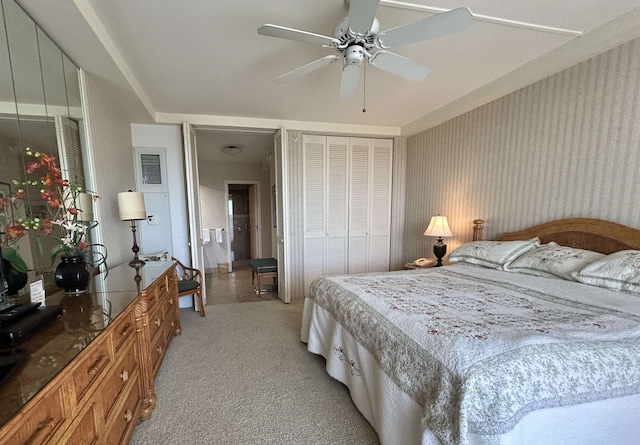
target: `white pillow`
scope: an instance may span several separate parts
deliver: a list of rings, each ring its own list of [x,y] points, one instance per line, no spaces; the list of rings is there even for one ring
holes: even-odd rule
[[[605,257],[604,254],[591,251],[563,246],[561,246],[554,242],[542,245],[522,255],[506,266],[504,270],[520,273],[551,278],[560,278],[570,280],[575,280],[572,274],[576,273],[591,263]]]
[[[523,241],[475,241],[464,244],[456,249],[449,255],[448,260],[451,264],[458,262],[484,266],[497,269],[503,269],[505,265],[516,259],[519,256],[538,246],[541,241],[536,237],[529,240]]]
[[[615,290],[620,290],[629,292],[640,293],[640,251],[636,250],[625,250],[610,254],[601,259],[587,266],[574,275],[575,280],[583,283]]]

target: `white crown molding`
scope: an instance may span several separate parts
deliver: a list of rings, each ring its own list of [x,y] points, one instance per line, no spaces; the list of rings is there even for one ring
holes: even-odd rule
[[[391,137],[400,136],[400,127],[373,126],[305,121],[283,120],[228,116],[200,115],[187,114],[156,113],[155,117],[156,123],[173,124],[181,124],[186,121],[195,126],[207,126],[242,129],[243,128],[276,130],[282,128],[289,130],[294,130],[327,134],[346,134]]]

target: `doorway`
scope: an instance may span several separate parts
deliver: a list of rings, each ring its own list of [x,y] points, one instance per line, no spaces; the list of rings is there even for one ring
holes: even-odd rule
[[[231,243],[231,250],[233,253],[233,269],[236,270],[240,267],[246,265],[251,258],[251,236],[249,216],[250,216],[249,207],[249,185],[229,184],[229,200],[230,226],[233,227],[233,237]]]
[[[261,257],[261,237],[259,226],[260,217],[259,212],[259,182],[249,181],[227,181],[227,202],[229,245],[230,249],[229,253],[230,257],[231,270],[235,270],[249,267],[249,259]]]

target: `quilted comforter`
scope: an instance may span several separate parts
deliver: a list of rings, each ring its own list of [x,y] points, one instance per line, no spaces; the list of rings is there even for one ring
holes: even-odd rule
[[[464,444],[468,432],[484,435],[500,434],[510,430],[526,413],[541,408],[568,405],[640,393],[640,313],[626,310],[621,304],[597,304],[597,290],[591,291],[585,298],[575,293],[582,285],[550,279],[535,279],[505,272],[486,274],[474,267],[446,267],[421,271],[329,277],[318,279],[311,286],[308,297],[334,317],[375,359],[381,369],[407,394],[422,407],[424,422],[443,444]]]

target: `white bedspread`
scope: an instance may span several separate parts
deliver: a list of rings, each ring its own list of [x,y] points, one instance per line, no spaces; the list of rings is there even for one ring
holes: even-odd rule
[[[572,405],[637,394],[640,390],[640,298],[567,281],[539,278],[481,268],[457,265],[427,270],[333,277],[315,280],[307,297],[329,314],[366,350],[389,379],[421,407],[423,423],[440,442],[450,444],[466,444],[469,437],[487,437],[508,433],[524,415],[535,410]],[[322,327],[312,326],[313,331],[321,332]],[[303,341],[310,334],[303,331]]]

